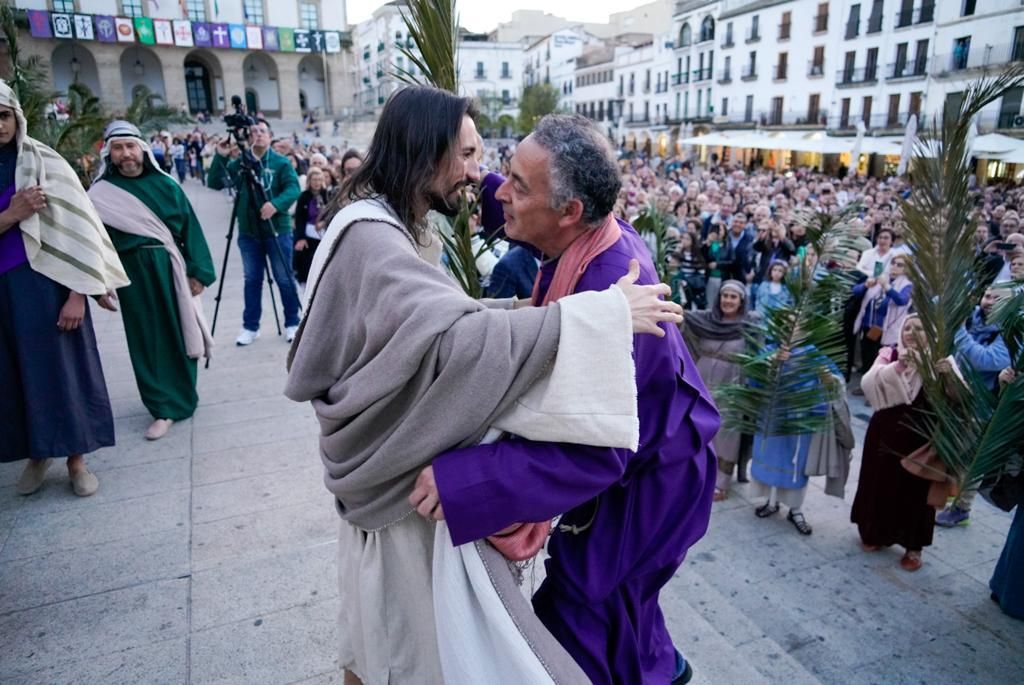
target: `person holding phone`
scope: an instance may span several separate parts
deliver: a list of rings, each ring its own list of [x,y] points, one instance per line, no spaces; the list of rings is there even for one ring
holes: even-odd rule
[[[875,246],[865,251],[858,262],[857,269],[870,278],[876,279],[888,269],[889,263],[894,256],[893,247],[895,235],[892,229],[882,228],[877,233]]]

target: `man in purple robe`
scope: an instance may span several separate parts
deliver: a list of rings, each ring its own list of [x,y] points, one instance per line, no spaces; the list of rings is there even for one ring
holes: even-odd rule
[[[689,549],[707,530],[717,466],[711,443],[719,425],[719,416],[676,327],[663,326],[665,337],[634,336],[634,350],[640,424],[639,451],[529,441],[518,438],[441,453],[419,477],[413,496],[424,501],[419,510],[447,522],[455,546],[492,535],[514,523],[544,521],[563,513],[549,544],[546,579],[532,600],[538,616],[594,683],[684,683],[693,674],[668,634],[658,602],[659,591],[673,576]],[[495,194],[503,206],[508,237],[532,245],[545,255],[534,303],[540,303],[551,285],[561,256],[574,241],[608,223],[621,182],[608,141],[585,119],[575,116],[548,116],[516,150],[510,177]],[[646,245],[629,225],[619,221],[620,238],[590,260],[573,291],[603,290],[627,272],[630,259],[640,260],[642,284],[659,282]]]

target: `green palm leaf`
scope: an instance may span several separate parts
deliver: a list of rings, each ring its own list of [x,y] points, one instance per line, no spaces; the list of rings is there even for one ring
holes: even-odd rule
[[[411,84],[428,84],[453,93],[458,93],[457,51],[458,47],[458,19],[455,0],[408,0],[408,13],[399,11],[417,50],[404,46],[399,49],[409,63],[417,68],[422,77],[416,76],[406,69],[395,66],[391,70],[398,80]]]
[[[672,275],[669,271],[668,261],[670,256],[678,247],[678,239],[670,237],[668,230],[673,224],[671,214],[659,211],[654,205],[648,205],[632,223],[635,230],[653,246],[652,256],[659,278],[663,283],[671,285],[671,279]]]

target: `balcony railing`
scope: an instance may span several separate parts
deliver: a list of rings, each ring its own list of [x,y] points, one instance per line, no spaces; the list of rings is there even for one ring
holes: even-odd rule
[[[872,34],[877,33],[882,31],[883,21],[883,15],[880,14],[869,16],[866,34]]]
[[[788,64],[779,64],[774,66],[773,73],[773,79],[776,81],[783,81],[787,79],[788,68]]]
[[[761,37],[759,29],[751,27],[753,28],[748,29],[746,36],[746,44],[754,43],[760,41]]]
[[[911,113],[907,112],[893,113],[884,112],[870,115],[865,124],[866,128],[870,130],[884,129],[896,130],[904,128]],[[862,117],[851,113],[845,118],[841,116],[828,117],[826,125],[828,129],[852,131],[856,128],[857,122],[861,121]],[[918,113],[918,126],[923,129],[928,123],[928,116]]]
[[[927,76],[927,71],[928,59],[917,59],[919,60],[890,63],[886,69],[886,80],[898,79],[921,78]]]
[[[778,24],[778,40],[789,40],[791,36],[791,23],[787,22]]]
[[[1024,42],[994,46],[990,45],[983,45],[973,46],[968,50],[961,54],[956,53],[937,56],[934,65],[943,73],[977,69],[985,69],[1003,66],[1015,62],[1024,61]]]
[[[702,69],[697,69],[693,70],[693,79],[694,83],[709,80],[712,78],[712,72],[711,68],[706,68]]]
[[[477,79],[486,79],[486,71],[482,70],[477,70],[474,74],[474,78]]]
[[[828,24],[829,14],[825,13],[814,16],[814,33],[820,33],[828,31]]]
[[[931,3],[925,3],[918,7],[913,9],[901,10],[895,14],[895,28],[904,28],[916,24],[928,23],[934,21],[934,13],[935,5],[932,1]]]
[[[690,73],[686,72],[679,73],[673,74],[671,78],[673,86],[677,86],[687,84],[689,83],[689,74]]]
[[[742,110],[731,113],[724,117],[724,123],[733,124],[749,124],[758,123],[763,126],[825,126],[828,118],[826,111],[820,109],[816,111],[767,111],[747,112]]]
[[[717,81],[720,84],[727,84],[732,82],[731,69],[725,69],[720,72]]]
[[[733,37],[731,34],[727,34],[723,40],[721,44],[721,48],[729,48],[735,45]]]
[[[813,78],[822,77],[824,74],[824,63],[811,60],[808,64],[808,71],[807,73],[808,77]]]
[[[748,65],[743,67],[741,75],[741,80],[746,81],[752,81],[757,79],[757,68],[756,64],[754,65]]]
[[[839,87],[846,87],[877,82],[877,66],[873,66],[856,69],[843,69],[836,72],[836,85]]]

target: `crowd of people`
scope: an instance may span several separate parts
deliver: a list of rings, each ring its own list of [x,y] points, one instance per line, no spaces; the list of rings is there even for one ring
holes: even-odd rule
[[[924,371],[915,352],[928,344],[912,305],[914,251],[906,243],[900,202],[914,191],[907,179],[834,176],[807,167],[782,172],[615,154],[605,137],[580,116],[549,116],[521,142],[488,148],[475,131],[472,102],[429,88],[404,88],[389,100],[366,154],[274,133],[262,118],[247,131],[259,188],[246,185],[238,145],[202,131],[146,137],[128,122],[111,122],[104,135],[101,168],[87,194],[53,152],[28,137],[18,101],[4,84],[0,93],[0,362],[13,390],[2,399],[3,461],[28,460],[16,490],[25,496],[41,488],[51,458],[65,455],[74,493],[88,497],[100,487],[83,455],[114,443],[113,420],[85,297],[122,314],[141,399],[155,419],[145,436],[154,441],[195,411],[197,363],[213,346],[198,297],[217,277],[201,227],[181,186],[190,181],[236,193],[245,305],[237,346],[258,340],[264,272],[273,272],[284,310],[291,400],[311,402],[321,424],[320,452],[343,525],[340,532],[341,660],[347,683],[473,681],[501,665],[494,677],[582,682],[689,682],[694,669],[669,635],[657,599],[712,518],[712,502],[730,498],[733,480],[753,480],[757,518],[770,518],[782,509],[799,535],[814,533],[804,505],[809,479],[824,476],[827,494],[844,498],[854,448],[848,396],[861,394],[872,408],[851,515],[866,553],[900,545],[904,570],[919,570],[936,526],[969,521],[973,491],[962,492],[945,508],[949,488],[900,462],[928,447],[907,423],[929,411],[921,377],[926,372],[952,383],[970,365],[995,394],[1017,381],[1010,346],[990,319],[994,307],[1024,283],[1024,185],[1006,182],[975,188],[975,257],[988,289],[956,337],[956,353]],[[840,361],[809,345],[790,349],[771,340],[762,323],[793,302],[789,274],[821,275],[840,267],[820,259],[806,233],[803,212],[836,213],[853,207],[858,253],[849,268],[852,285],[832,314],[847,348]],[[717,388],[746,382],[740,353],[768,356],[795,373],[786,389],[835,388],[807,411],[825,427],[795,435],[721,429],[713,397]],[[475,301],[453,285],[435,228],[459,213],[472,189],[479,284],[492,299]],[[1024,619],[1024,516],[1020,505],[990,585],[993,599],[1010,615]],[[531,610],[512,601],[516,563],[532,558],[547,540],[551,558]],[[646,213],[668,218],[665,260],[630,224]],[[436,630],[433,615],[458,617],[461,630]],[[41,182],[15,188],[15,171]],[[470,586],[458,580],[483,569]]]

